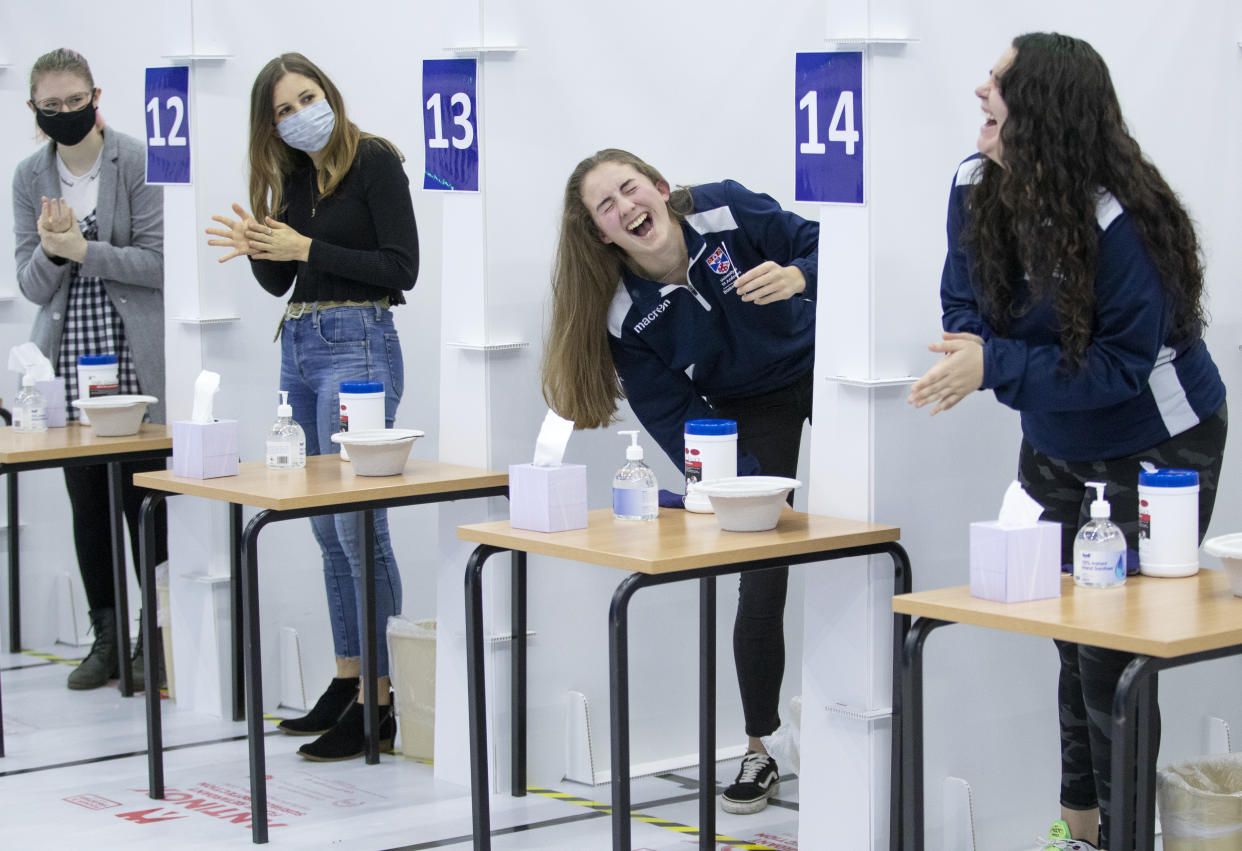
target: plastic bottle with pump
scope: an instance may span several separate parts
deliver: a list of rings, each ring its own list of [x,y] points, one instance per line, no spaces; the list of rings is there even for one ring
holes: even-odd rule
[[[618,470],[614,478],[612,491],[614,516],[622,519],[655,520],[658,516],[658,487],[655,473],[643,462],[644,452],[637,439],[638,430],[625,430],[617,433],[630,436],[632,441],[626,452],[627,463]]]
[[[12,414],[13,418],[12,425],[15,431],[31,433],[47,431],[47,418],[46,403],[43,396],[35,387],[35,381],[34,376],[28,373],[23,376],[21,390],[16,397]]]
[[[1097,496],[1090,509],[1091,520],[1082,526],[1075,539],[1073,547],[1073,577],[1076,585],[1093,588],[1107,588],[1121,586],[1126,580],[1126,542],[1120,528],[1109,519],[1111,512],[1110,504],[1104,499],[1105,483],[1087,482],[1087,486],[1096,488]]]
[[[268,468],[280,470],[304,468],[306,464],[306,447],[304,431],[301,426],[292,419],[292,407],[287,403],[288,391],[280,391],[281,400],[277,410],[277,419],[268,434],[266,442],[266,464]]]

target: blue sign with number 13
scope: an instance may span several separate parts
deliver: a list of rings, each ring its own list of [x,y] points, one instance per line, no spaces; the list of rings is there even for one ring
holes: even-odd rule
[[[147,145],[147,184],[191,184],[191,157],[189,139],[188,78],[190,69],[185,66],[147,68],[145,79]]]
[[[424,189],[459,191],[477,191],[479,149],[477,129],[476,92],[477,61],[473,59],[423,60],[423,81],[425,153]]]
[[[798,53],[796,57],[796,146],[795,199],[799,201],[863,204],[864,200],[862,54],[858,52],[834,52],[830,53]]]

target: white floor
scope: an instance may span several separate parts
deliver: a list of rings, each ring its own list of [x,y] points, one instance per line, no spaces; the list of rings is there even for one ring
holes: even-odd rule
[[[69,667],[26,654],[0,654],[0,691],[6,756],[0,762],[0,843],[5,849],[155,847],[185,849],[248,845],[250,835],[245,725],[179,710],[167,700],[163,705],[166,800],[146,797],[145,727],[142,698],[122,699],[115,684],[89,692],[69,692],[64,683]],[[273,724],[267,743],[270,838],[272,847],[374,849],[466,849],[471,847],[470,790],[434,780],[431,766],[387,754],[376,767],[357,761],[315,765],[295,756],[299,741],[276,733]],[[610,817],[589,805],[609,802],[609,788],[562,782],[553,790],[581,800],[554,799],[537,793],[520,798],[492,797],[492,847],[498,851],[591,851],[610,848]],[[632,785],[633,811],[666,823],[631,822],[634,851],[686,851],[698,843],[678,827],[697,825],[696,769],[637,780]],[[786,777],[777,800],[759,815],[734,816],[718,811],[716,831],[753,850],[797,851],[798,785],[796,777]],[[729,782],[738,768],[735,760],[717,766],[718,782]]]

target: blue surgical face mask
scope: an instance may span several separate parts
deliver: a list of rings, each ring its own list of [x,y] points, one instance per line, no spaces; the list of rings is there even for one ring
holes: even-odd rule
[[[290,115],[275,126],[283,140],[293,148],[309,153],[318,152],[325,147],[335,126],[335,115],[327,100],[320,100]]]

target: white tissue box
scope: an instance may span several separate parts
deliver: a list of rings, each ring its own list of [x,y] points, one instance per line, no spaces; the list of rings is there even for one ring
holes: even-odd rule
[[[66,427],[66,391],[63,377],[54,377],[50,379],[36,381],[36,390],[44,397],[48,427]]]
[[[210,423],[198,423],[190,421],[178,421],[173,423],[173,471],[175,475],[203,479],[236,475],[239,469],[237,420],[216,420]]]
[[[1033,527],[1003,528],[996,520],[970,523],[970,592],[972,596],[1002,602],[1016,602],[1056,597],[1061,595],[1061,524],[1038,520]]]
[[[565,464],[555,467],[540,467],[527,463],[509,466],[509,480],[510,523],[512,527],[543,532],[554,532],[587,527],[587,481],[585,464]]]

